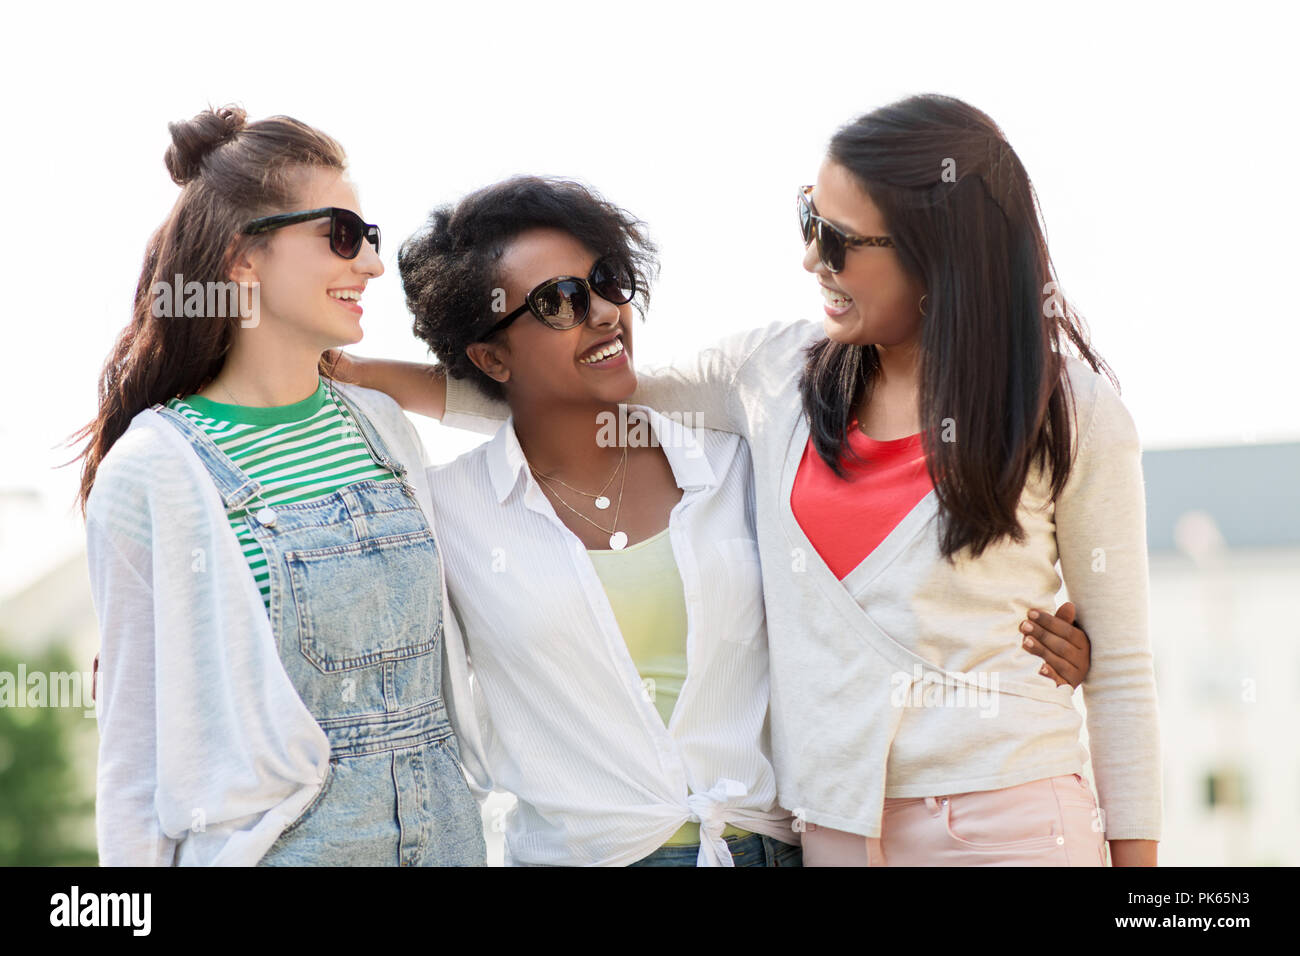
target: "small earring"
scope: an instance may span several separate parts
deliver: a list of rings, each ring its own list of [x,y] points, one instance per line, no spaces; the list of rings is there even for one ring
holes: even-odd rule
[[[923,294],[920,299],[918,303],[918,310],[923,317],[925,314],[924,304],[926,300],[927,296]]]

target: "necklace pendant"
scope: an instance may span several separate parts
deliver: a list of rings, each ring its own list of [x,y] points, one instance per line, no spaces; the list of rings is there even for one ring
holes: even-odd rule
[[[628,538],[626,532],[619,531],[612,534],[609,540],[610,548],[614,550],[621,550],[626,547]]]
[[[597,509],[601,510],[605,510],[609,508],[611,503],[608,497],[601,495],[595,499],[594,504]]]

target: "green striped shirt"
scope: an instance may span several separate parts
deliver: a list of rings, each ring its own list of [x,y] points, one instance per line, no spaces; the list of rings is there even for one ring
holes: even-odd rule
[[[248,509],[321,499],[348,485],[369,479],[394,480],[393,473],[372,460],[365,440],[349,413],[322,378],[315,393],[305,400],[285,406],[253,407],[218,403],[198,395],[169,399],[166,405],[197,424],[230,460],[262,486],[259,498],[248,501]],[[264,552],[249,529],[245,508],[229,512],[229,519],[269,613],[269,573]]]

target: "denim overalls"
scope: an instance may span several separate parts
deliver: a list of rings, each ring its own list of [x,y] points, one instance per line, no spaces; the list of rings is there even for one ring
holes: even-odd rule
[[[316,799],[281,834],[258,865],[485,865],[486,854],[479,808],[459,768],[459,751],[441,694],[442,615],[440,561],[432,532],[401,463],[393,461],[369,420],[335,391],[359,427],[374,461],[395,474],[397,481],[362,480],[319,500],[266,507],[258,496],[260,485],[235,465],[196,424],[161,404],[152,407],[184,433],[215,482],[228,511],[247,507],[249,526],[266,555],[270,587],[270,620],[281,660],[301,699],[330,740],[329,773]]]

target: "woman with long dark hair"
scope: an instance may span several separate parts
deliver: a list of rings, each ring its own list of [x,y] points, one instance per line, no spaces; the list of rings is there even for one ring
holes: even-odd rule
[[[449,615],[420,441],[396,404],[379,392],[333,383],[323,352],[361,339],[359,302],[368,282],[382,274],[379,230],[362,219],[341,146],[319,131],[284,115],[246,124],[243,110],[227,106],[172,125],[166,167],[182,191],[169,216],[149,241],[130,323],[122,330],[101,375],[99,412],[77,437],[88,436],[79,500],[85,511],[92,592],[100,623],[102,679],[96,704],[100,733],[96,813],[100,859],[104,865],[481,865],[486,858],[479,811],[462,774],[445,696],[456,679],[457,660],[444,672],[443,647],[460,648]]]
[[[926,95],[882,107],[837,131],[815,185],[798,191],[799,222],[807,247],[804,264],[823,286],[825,321],[778,323],[724,340],[685,366],[641,373],[632,400],[742,434],[752,446],[771,663],[772,748],[781,802],[805,822],[804,863],[1101,865],[1108,840],[1115,865],[1154,865],[1161,815],[1159,743],[1153,670],[1147,634],[1147,573],[1140,447],[1134,426],[1056,281],[1030,179],[1000,130],[987,115],[954,98]],[[1083,688],[1099,807],[1081,773],[1089,756],[1069,690],[1029,664],[1023,645],[1064,647],[1040,626],[1062,582],[1088,628],[1095,654]],[[442,393],[427,369],[365,362],[361,380],[390,390],[411,409],[442,414]],[[446,384],[444,422],[474,427],[505,412],[466,380],[451,377]]]

